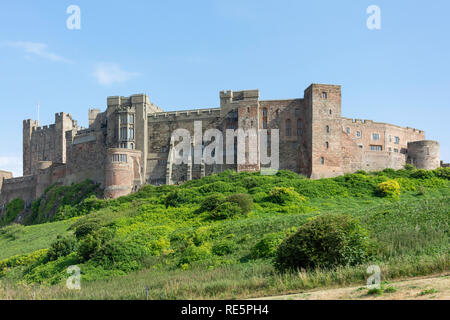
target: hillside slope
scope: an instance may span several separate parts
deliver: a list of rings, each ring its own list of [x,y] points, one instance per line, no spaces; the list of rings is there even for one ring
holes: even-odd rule
[[[181,186],[145,186],[139,193],[113,200],[102,200],[90,197],[75,205],[65,205],[64,210],[60,210],[59,221],[24,227],[12,226],[0,229],[0,284],[0,299],[7,290],[12,297],[21,298],[20,287],[41,284],[42,297],[52,298],[141,299],[144,286],[150,285],[150,297],[157,299],[226,298],[241,298],[281,294],[319,287],[364,282],[367,276],[365,272],[369,263],[381,266],[383,279],[431,274],[449,270],[449,238],[450,206],[449,169],[427,171],[410,169],[406,170],[388,170],[368,174],[364,172],[330,179],[310,180],[289,172],[281,171],[275,176],[262,176],[257,173],[241,173],[227,172],[186,183]],[[345,213],[356,217],[368,232],[372,246],[371,258],[365,263],[352,266],[337,266],[331,269],[314,269],[297,272],[280,273],[273,268],[272,259],[279,244],[306,222],[323,213]],[[82,273],[83,290],[76,292],[65,289],[66,268],[78,264]],[[400,187],[393,192],[380,188],[380,184],[387,181]]]

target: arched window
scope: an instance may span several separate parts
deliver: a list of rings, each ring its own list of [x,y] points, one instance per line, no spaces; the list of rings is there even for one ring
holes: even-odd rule
[[[325,158],[323,157],[321,157],[321,163],[323,166],[325,162]]]
[[[330,132],[330,128],[327,124],[326,129],[326,133],[329,133]]]
[[[288,119],[286,121],[286,136],[291,136],[291,121],[292,120]]]
[[[326,149],[329,149],[329,142],[327,142],[329,141],[325,142]]]
[[[297,136],[300,136],[298,137],[302,136],[302,122],[300,118],[298,121],[297,119]]]

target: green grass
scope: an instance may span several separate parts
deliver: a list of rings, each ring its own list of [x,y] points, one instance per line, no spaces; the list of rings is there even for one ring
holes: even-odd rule
[[[69,220],[46,224],[30,226],[24,228],[20,236],[16,241],[4,235],[0,235],[0,260],[2,260],[15,255],[20,255],[30,253],[42,249],[48,248],[58,235],[62,235],[67,233],[69,228],[74,222]]]
[[[419,293],[418,295],[421,296],[429,295],[434,294],[439,292],[438,290],[434,288],[430,288],[430,289],[425,290]]]
[[[27,265],[5,268],[0,283],[0,298],[29,298],[34,296],[44,299],[143,299],[145,286],[150,286],[150,299],[233,299],[293,293],[314,288],[365,284],[367,278],[366,269],[371,264],[379,264],[383,281],[406,277],[420,276],[448,271],[450,262],[449,254],[450,190],[448,180],[437,178],[432,171],[427,179],[411,178],[415,171],[402,170],[368,174],[347,175],[342,177],[312,181],[287,172],[265,177],[256,174],[227,172],[187,183],[182,186],[146,187],[138,193],[92,206],[92,199],[87,206],[74,206],[73,213],[84,217],[24,227],[16,238],[0,234],[0,260],[50,247],[57,236],[71,234],[76,225],[89,221],[99,224],[101,230],[112,235],[99,245],[99,251],[86,261],[81,261],[76,252],[55,261],[48,261],[43,257]],[[257,259],[253,255],[255,246],[268,234],[290,234],[311,218],[323,213],[348,213],[356,217],[368,231],[373,244],[371,261],[357,266],[338,266],[329,270],[315,269],[283,273],[276,272],[270,257]],[[218,192],[226,196],[238,193],[248,193],[254,198],[254,208],[248,215],[242,214],[223,220],[213,220],[208,212],[199,210],[205,197]],[[269,193],[275,188],[293,188],[294,192],[306,197],[307,201],[288,202],[281,204],[270,202]],[[82,290],[78,292],[65,290],[66,267],[77,264],[82,271]],[[377,184],[390,179],[399,179],[402,189],[398,200],[377,195]],[[180,192],[168,203],[165,196],[175,190]],[[418,187],[426,188],[426,192],[417,192]]]

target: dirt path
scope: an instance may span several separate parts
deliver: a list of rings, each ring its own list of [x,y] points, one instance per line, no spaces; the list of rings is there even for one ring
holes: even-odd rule
[[[307,291],[302,293],[289,295],[260,298],[259,300],[357,300],[361,299],[382,300],[450,300],[450,274],[436,275],[427,277],[413,278],[397,281],[390,282],[383,285],[384,291],[381,295],[373,294],[368,294],[368,289],[365,287],[357,287],[330,289]],[[385,290],[390,287],[394,287],[395,291]]]

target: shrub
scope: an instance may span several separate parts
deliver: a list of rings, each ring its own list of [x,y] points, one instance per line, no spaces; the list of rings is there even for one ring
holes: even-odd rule
[[[215,209],[209,215],[211,219],[216,220],[222,220],[232,218],[243,214],[242,210],[237,204],[228,202],[225,202],[221,204]]]
[[[27,218],[27,223],[31,224],[44,223],[50,221],[67,219],[73,216],[77,216],[90,213],[86,211],[91,207],[92,210],[99,206],[105,205],[107,203],[100,200],[94,200],[95,196],[99,196],[103,193],[100,187],[100,185],[89,180],[86,180],[80,183],[67,186],[62,186],[54,184],[47,188],[42,196],[32,203],[32,214]],[[83,199],[91,197],[91,201],[83,203]]]
[[[243,214],[246,214],[250,212],[253,208],[253,198],[249,194],[245,194],[237,193],[239,194],[234,194],[227,197],[226,202],[233,203],[239,206],[242,211]]]
[[[252,258],[256,259],[261,258],[267,258],[274,257],[276,253],[278,247],[282,242],[286,234],[282,232],[280,233],[271,233],[264,235],[262,239],[256,243],[256,244],[251,250],[251,254]]]
[[[404,169],[408,171],[412,171],[416,170],[415,166],[411,164],[405,164]]]
[[[164,203],[166,207],[166,208],[171,207],[178,207],[181,205],[189,203],[194,202],[197,197],[197,193],[191,190],[185,189],[176,189],[168,194],[164,199]]]
[[[450,180],[450,167],[447,167],[443,168],[439,168],[435,170],[434,171],[436,177],[443,179]]]
[[[267,197],[268,197],[267,193],[263,192],[257,192],[252,195],[253,197],[254,202],[259,203],[266,201]]]
[[[400,193],[400,184],[395,180],[389,180],[378,184],[378,191],[382,196],[387,197],[395,198],[399,197]]]
[[[98,239],[91,235],[88,235],[87,237],[80,241],[79,247],[77,251],[78,256],[81,261],[87,261],[91,259],[101,247],[101,243]]]
[[[59,259],[60,257],[64,257],[75,251],[77,242],[76,243],[76,239],[72,236],[58,236],[56,240],[51,244],[49,249],[47,253],[47,256],[50,261],[53,261]]]
[[[288,179],[293,179],[293,180],[297,179],[301,179],[302,177],[298,174],[292,171],[286,170],[281,170],[276,173],[277,178],[278,177]]]
[[[361,174],[348,174],[334,178],[333,180],[343,187],[344,187],[348,190],[348,194],[356,197],[360,197],[373,196],[377,189],[377,183],[384,181],[386,177],[382,171],[381,173],[382,175],[378,177],[374,177],[369,175]]]
[[[102,247],[107,242],[113,238],[113,231],[106,228],[101,229],[91,234],[87,234],[80,242],[77,252],[78,256],[81,261],[87,261],[93,258]]]
[[[434,172],[432,171],[428,171],[424,169],[419,169],[415,171],[411,174],[412,179],[413,178],[418,179],[429,179],[435,177]]]
[[[226,197],[221,194],[212,194],[212,195],[205,197],[203,201],[199,210],[201,212],[210,212],[214,211],[217,207],[225,201]]]
[[[210,239],[212,234],[211,233],[211,228],[208,226],[202,226],[204,227],[200,227],[194,232],[193,236],[193,240],[194,244],[198,246]]]
[[[275,203],[281,205],[294,202],[295,203],[301,203],[306,202],[306,198],[300,195],[291,187],[288,188],[284,187],[276,187],[272,189],[272,190],[269,194],[268,199],[270,202]]]
[[[219,256],[224,256],[228,254],[230,254],[234,252],[236,248],[236,244],[231,240],[223,240],[213,245],[212,249],[212,253]]]
[[[394,179],[399,183],[401,191],[415,191],[416,189],[416,180],[402,177]]]
[[[5,216],[4,214],[2,225],[7,225],[13,221],[15,220],[18,215],[24,208],[24,200],[20,199],[21,198],[16,198],[7,204],[6,209]]]
[[[202,194],[215,193],[225,193],[232,192],[235,190],[235,186],[233,184],[222,181],[219,181],[204,185],[199,188],[199,190]]]
[[[307,269],[319,267],[329,268],[341,265],[354,265],[365,262],[369,254],[369,242],[367,232],[360,224],[357,220],[348,215],[335,215],[327,214],[316,217],[305,224],[294,234],[283,241],[277,249],[276,256],[274,264],[277,270],[281,271],[304,268]]]
[[[443,187],[447,185],[447,181],[444,180],[439,178],[434,177],[429,179],[417,180],[419,181],[419,185],[429,188],[438,188]]]
[[[75,231],[75,235],[77,239],[80,239],[95,231],[97,231],[101,226],[99,221],[90,219],[92,220],[88,220],[84,221],[78,225],[76,227]]]
[[[144,259],[146,255],[146,251],[144,247],[132,241],[120,239],[114,239],[102,245],[91,260],[108,270],[120,270],[125,272],[129,272],[137,270],[141,267]]]
[[[196,246],[192,244],[191,244],[183,251],[180,259],[179,264],[180,266],[184,264],[190,264],[193,262],[203,260],[209,258],[211,255],[211,250],[210,246],[206,245]]]
[[[4,271],[8,268],[12,268],[20,266],[25,266],[33,264],[40,260],[44,260],[47,254],[48,250],[49,249],[42,249],[28,254],[20,255],[16,255],[1,261],[0,262],[0,278],[3,274],[4,276]]]

